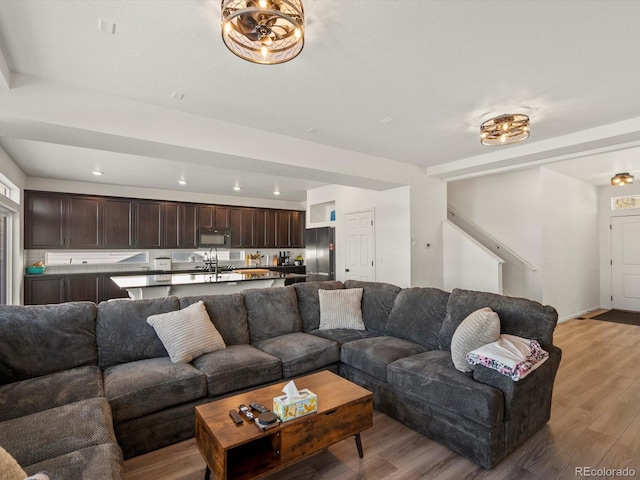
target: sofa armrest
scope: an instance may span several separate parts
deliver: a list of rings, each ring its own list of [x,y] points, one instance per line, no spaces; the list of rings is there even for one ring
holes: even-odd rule
[[[543,345],[543,349],[549,352],[549,358],[545,363],[521,380],[515,382],[510,378],[482,365],[475,365],[473,373],[474,380],[490,385],[502,391],[504,397],[505,447],[507,454],[532,434],[546,424],[550,416],[553,385],[563,351],[556,347]]]

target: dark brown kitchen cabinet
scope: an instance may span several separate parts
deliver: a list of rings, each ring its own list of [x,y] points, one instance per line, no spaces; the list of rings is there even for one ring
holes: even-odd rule
[[[106,248],[134,248],[134,200],[123,198],[105,198],[103,202],[102,219],[103,246]]]
[[[91,301],[97,303],[101,300],[100,295],[99,278],[99,274],[73,275],[65,277],[65,302],[84,301]]]
[[[231,248],[252,248],[255,246],[254,235],[255,208],[230,207]]]
[[[291,223],[292,213],[291,211],[279,210],[276,214],[277,238],[277,248],[287,248],[291,247]]]
[[[102,300],[100,293],[100,274],[79,274],[75,275],[59,275],[29,276],[25,277],[24,296],[24,305],[36,305],[51,304],[75,301],[92,301],[97,303]]]
[[[116,283],[111,280],[111,274],[100,274],[100,301],[118,298],[129,298],[128,293],[126,290],[120,288]]]
[[[230,215],[231,207],[225,206],[215,206],[214,227],[218,229],[230,229]]]
[[[207,227],[211,228],[214,227],[215,217],[215,205],[198,205],[198,227]]]
[[[138,248],[161,248],[163,236],[163,202],[159,201],[137,200],[135,203],[136,218],[135,227],[135,246]]]
[[[65,302],[65,291],[64,278],[55,276],[54,277],[42,276],[36,277],[25,277],[24,288],[24,305],[34,305],[55,304]]]
[[[254,243],[256,248],[277,248],[276,227],[276,211],[268,209],[255,209],[254,232]]]
[[[163,232],[163,248],[197,248],[197,205],[185,204],[174,202],[164,202]]]
[[[25,226],[25,248],[96,248],[101,246],[100,231],[100,197],[29,191],[25,195],[26,199]]]
[[[305,225],[305,212],[301,211],[293,211],[291,214],[291,248],[301,248],[305,247],[304,235]]]

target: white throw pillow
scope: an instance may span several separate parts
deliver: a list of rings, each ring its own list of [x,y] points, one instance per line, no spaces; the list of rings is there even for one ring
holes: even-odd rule
[[[343,329],[366,330],[363,320],[361,305],[363,290],[362,288],[351,288],[353,289],[318,290],[320,309],[320,330],[333,329]]]
[[[453,335],[451,343],[451,352],[452,360],[456,369],[463,372],[469,372],[473,369],[466,360],[466,354],[480,347],[495,341],[500,337],[500,321],[498,315],[490,308],[486,307],[475,311],[465,318],[457,328]]]
[[[147,322],[153,327],[168,353],[173,363],[187,363],[203,354],[227,348],[224,341],[210,319],[203,302],[200,301],[181,310],[149,316]]]
[[[17,462],[7,451],[0,447],[0,478],[4,480],[24,480],[27,476],[27,475]]]

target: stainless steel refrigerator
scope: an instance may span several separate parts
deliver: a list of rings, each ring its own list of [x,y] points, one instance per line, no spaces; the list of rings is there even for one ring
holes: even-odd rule
[[[331,227],[305,229],[306,255],[305,261],[306,265],[307,281],[326,281],[335,279],[335,263],[334,236],[335,228]]]

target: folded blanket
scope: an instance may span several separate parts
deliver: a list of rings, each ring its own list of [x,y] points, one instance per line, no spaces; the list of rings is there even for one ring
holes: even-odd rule
[[[472,351],[467,354],[466,358],[469,363],[473,365],[480,364],[497,371],[517,381],[525,377],[545,362],[549,356],[548,352],[544,351],[536,340],[531,340],[507,334],[502,334],[496,342],[490,343]]]

